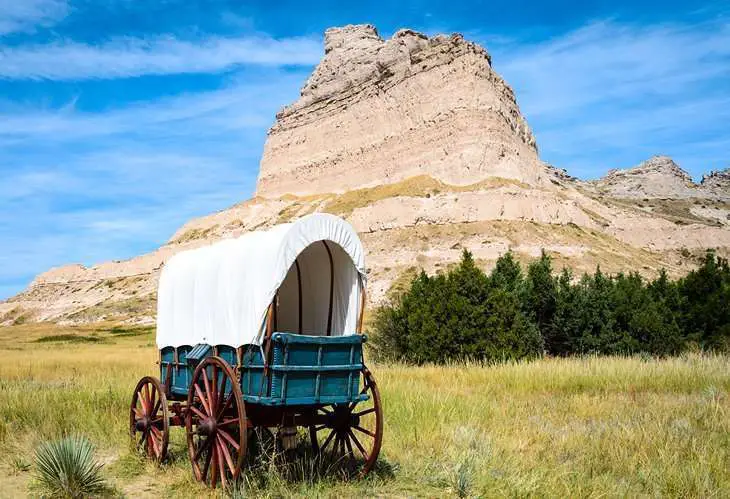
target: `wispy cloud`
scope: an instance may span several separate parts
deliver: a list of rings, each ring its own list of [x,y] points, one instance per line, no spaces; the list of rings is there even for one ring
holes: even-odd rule
[[[730,138],[726,126],[730,113],[730,24],[720,20],[697,25],[662,24],[651,26],[625,25],[610,21],[593,23],[572,32],[542,42],[525,44],[504,42],[491,47],[496,68],[514,88],[521,107],[535,131],[544,158],[581,176],[595,176],[603,174],[607,168],[634,164],[648,155],[658,153],[671,154],[696,176],[711,168],[718,168],[729,163]]]
[[[322,55],[321,39],[317,37],[297,37],[276,39],[265,35],[253,35],[237,38],[211,37],[194,41],[177,39],[173,37],[121,38],[97,45],[91,45],[70,41],[47,44],[0,48],[0,79],[31,79],[66,80],[105,79],[131,77],[146,75],[157,75],[222,72],[244,65],[275,66],[309,66],[317,63]]]
[[[65,0],[0,0],[0,36],[6,34],[17,32],[25,32],[34,30],[37,26],[49,26],[54,24],[67,15],[69,9]]]
[[[151,103],[131,105],[96,113],[79,111],[73,108],[45,111],[17,108],[0,115],[0,241],[0,291],[16,292],[36,274],[54,266],[70,262],[92,264],[103,260],[126,258],[154,249],[190,218],[206,214],[246,199],[252,192],[258,171],[258,164],[267,129],[272,123],[277,110],[296,96],[307,71],[283,71],[266,69],[245,79],[235,79],[226,87],[219,90],[171,97]]]

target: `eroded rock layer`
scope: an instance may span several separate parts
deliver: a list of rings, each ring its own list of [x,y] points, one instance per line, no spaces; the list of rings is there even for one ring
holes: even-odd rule
[[[287,193],[300,194],[342,192],[365,186],[394,182],[423,173],[452,184],[469,184],[492,176],[516,179],[535,186],[544,180],[544,172],[539,164],[535,139],[520,112],[511,89],[492,69],[490,57],[486,50],[458,35],[429,37],[411,30],[399,30],[390,40],[383,40],[371,24],[326,30],[324,58],[307,81],[298,100],[278,113],[276,122],[270,131],[261,162],[257,195],[274,198]]]

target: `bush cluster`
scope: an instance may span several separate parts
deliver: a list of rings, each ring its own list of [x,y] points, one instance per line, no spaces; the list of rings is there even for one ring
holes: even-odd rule
[[[375,353],[377,357],[419,363],[469,359],[490,361],[529,358],[546,354],[560,356],[579,354],[628,354],[673,355],[689,348],[730,350],[730,268],[726,260],[708,252],[697,269],[680,279],[671,281],[663,269],[655,280],[647,281],[637,273],[605,275],[598,266],[594,274],[575,279],[569,269],[554,274],[550,257],[543,251],[541,258],[530,263],[525,273],[511,252],[501,256],[489,276],[476,265],[470,252],[464,251],[460,263],[447,272],[431,276],[422,271],[411,282],[407,289],[376,310],[370,325],[370,334]]]

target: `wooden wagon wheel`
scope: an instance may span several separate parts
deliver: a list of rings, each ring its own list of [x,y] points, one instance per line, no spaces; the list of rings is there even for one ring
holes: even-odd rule
[[[162,385],[157,378],[146,376],[139,381],[134,391],[130,407],[130,422],[129,431],[138,451],[143,450],[148,457],[158,462],[162,461],[166,458],[169,436],[169,419],[167,401]]]
[[[354,476],[361,478],[371,471],[377,460],[382,443],[383,419],[379,390],[371,373],[365,367],[362,372],[362,380],[363,384],[360,394],[365,394],[369,396],[367,401],[327,406],[318,409],[318,415],[326,417],[327,423],[309,427],[311,444],[314,451],[327,463],[334,466],[341,465],[349,470]]]
[[[247,426],[243,399],[237,376],[225,360],[218,357],[210,357],[203,360],[195,369],[188,393],[186,417],[185,421],[189,454],[195,478],[215,488],[219,480],[224,488],[239,477],[247,450]]]

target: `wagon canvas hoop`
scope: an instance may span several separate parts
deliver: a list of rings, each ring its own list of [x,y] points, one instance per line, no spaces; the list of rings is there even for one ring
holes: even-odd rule
[[[344,220],[330,214],[312,214],[291,223],[276,226],[266,231],[252,232],[208,246],[178,253],[167,262],[161,274],[158,293],[157,348],[199,344],[222,345],[237,347],[249,344],[262,345],[265,339],[268,313],[272,310],[278,331],[289,331],[309,335],[350,335],[360,332],[365,279],[364,250],[354,229]]]

